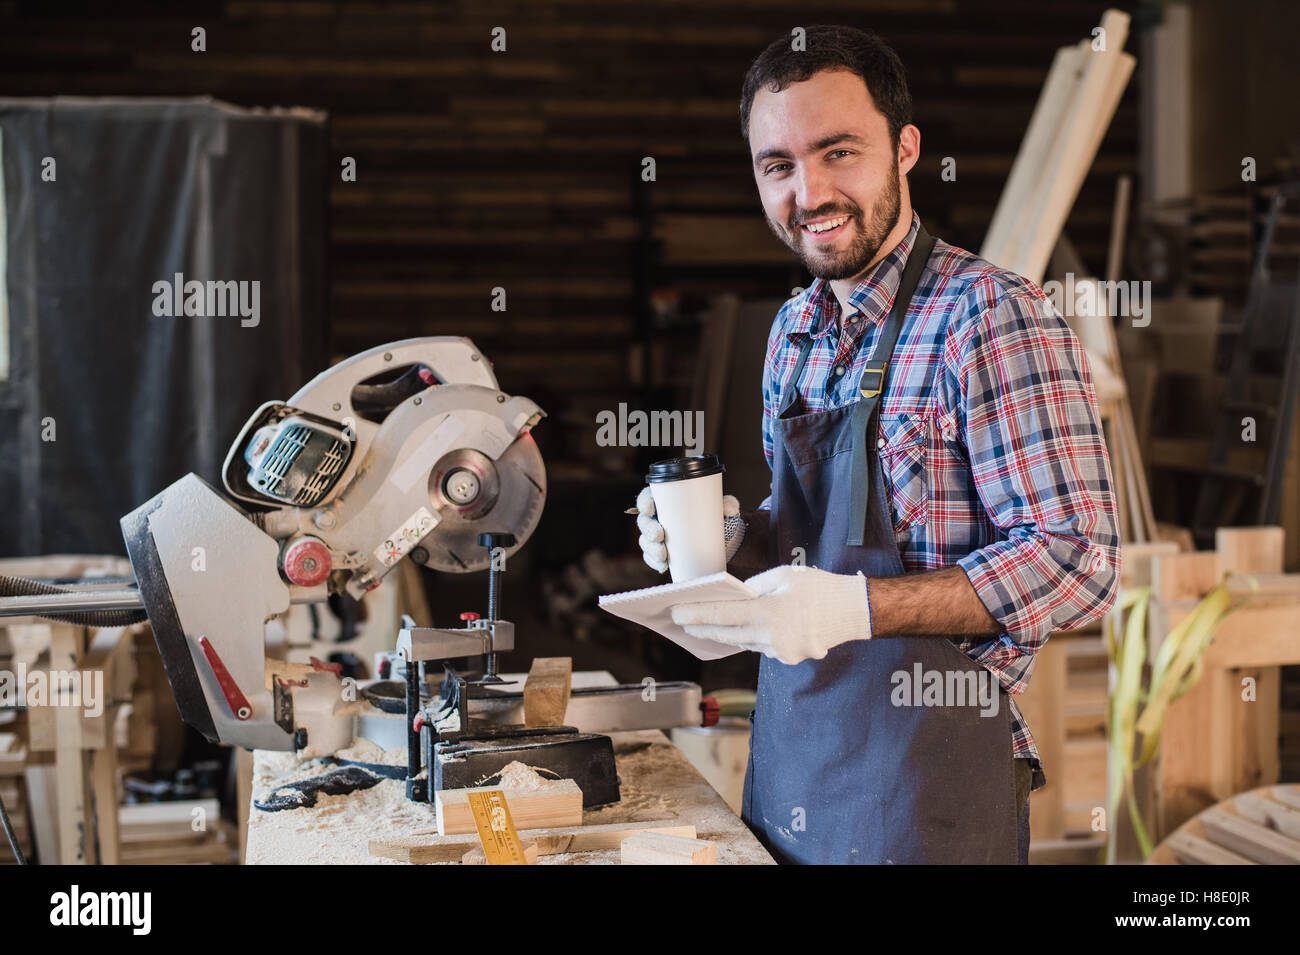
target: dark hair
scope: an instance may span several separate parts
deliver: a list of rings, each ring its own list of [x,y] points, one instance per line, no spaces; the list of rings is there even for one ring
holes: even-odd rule
[[[912,120],[912,103],[902,62],[894,51],[877,35],[851,27],[835,25],[816,25],[806,28],[804,51],[793,51],[791,37],[787,36],[774,41],[757,58],[748,70],[742,87],[740,114],[742,137],[749,142],[748,126],[750,113],[755,95],[761,87],[778,93],[794,82],[806,81],[821,71],[843,70],[855,74],[863,80],[876,107],[886,118],[893,146],[897,147],[901,128]]]

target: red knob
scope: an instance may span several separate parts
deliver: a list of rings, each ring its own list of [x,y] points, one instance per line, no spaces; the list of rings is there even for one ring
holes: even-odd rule
[[[480,614],[477,612],[470,611],[466,612],[459,613],[459,619],[467,622],[480,619]]]
[[[328,577],[332,569],[332,561],[328,550],[321,540],[310,537],[305,537],[292,542],[284,551],[282,562],[285,575],[290,582],[303,587],[314,587],[324,582]]]
[[[720,717],[720,707],[716,699],[712,697],[705,697],[701,699],[700,707],[702,714],[702,720],[701,725],[705,727],[716,725]]]

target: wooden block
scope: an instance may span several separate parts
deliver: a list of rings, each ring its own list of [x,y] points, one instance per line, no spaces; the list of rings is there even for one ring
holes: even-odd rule
[[[1221,570],[1231,572],[1273,574],[1282,572],[1285,534],[1281,526],[1261,527],[1218,527],[1215,533],[1215,551],[1219,554]]]
[[[618,823],[572,828],[535,829],[524,834],[537,843],[542,854],[558,854],[572,852],[595,851],[619,848],[624,840],[630,836],[645,833],[670,835],[682,838],[695,838],[696,830],[694,824],[676,824],[669,822],[646,822],[642,823]]]
[[[623,865],[716,865],[716,843],[697,839],[658,833],[638,833],[624,839],[621,844],[621,860]]]
[[[520,838],[537,844],[540,855],[617,849],[625,837],[645,831],[692,837],[697,834],[693,824],[679,824],[672,820],[606,824],[590,826],[562,827],[518,831]],[[426,833],[369,840],[369,855],[415,864],[455,861],[463,857],[467,849],[477,843],[477,836],[440,836]]]
[[[1179,553],[1178,544],[1164,540],[1144,543],[1125,542],[1121,546],[1122,553],[1121,580],[1121,587],[1142,587],[1150,585],[1152,581],[1152,561],[1155,556]]]
[[[477,832],[468,801],[468,792],[502,789],[506,797],[511,817],[517,829],[582,825],[582,791],[572,779],[543,781],[536,790],[523,790],[500,787],[481,787],[477,789],[438,790],[436,797],[438,832],[443,835]]]
[[[460,861],[467,865],[483,865],[487,864],[486,856],[482,846],[478,845],[465,852]],[[537,844],[532,841],[523,841],[522,846],[524,853],[526,865],[536,865],[539,853]]]
[[[1240,816],[1214,808],[1201,814],[1199,819],[1209,837],[1218,845],[1262,864],[1279,865],[1300,864],[1300,843],[1266,827]]]
[[[525,725],[532,727],[563,725],[570,695],[572,667],[572,657],[534,658],[524,688]]]
[[[1159,554],[1152,557],[1152,584],[1154,600],[1168,602],[1191,599],[1199,599],[1215,587],[1221,580],[1219,556],[1215,550],[1189,553]]]
[[[368,855],[414,864],[422,864],[459,861],[478,841],[477,833],[472,836],[461,835],[442,837],[435,833],[390,837],[368,840]]]

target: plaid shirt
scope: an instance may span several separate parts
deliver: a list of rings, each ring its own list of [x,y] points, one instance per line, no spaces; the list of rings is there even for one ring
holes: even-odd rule
[[[1112,477],[1089,370],[1080,343],[1037,285],[953,246],[936,240],[895,347],[880,410],[883,470],[890,484],[892,518],[903,565],[910,572],[959,565],[1003,631],[994,637],[953,637],[959,648],[995,674],[1009,694],[1024,692],[1036,654],[1053,630],[1074,629],[1104,614],[1117,600],[1120,556]],[[820,279],[781,307],[769,337],[763,380],[763,441],[769,467],[773,459],[773,422],[803,343],[810,334],[815,342],[798,385],[807,412],[823,411],[857,401],[856,386],[888,316],[921,220],[914,214],[910,233],[849,294],[854,311],[841,323],[840,307],[828,283]],[[1012,697],[1013,756],[1032,759],[1035,789],[1045,782],[1029,728]]]

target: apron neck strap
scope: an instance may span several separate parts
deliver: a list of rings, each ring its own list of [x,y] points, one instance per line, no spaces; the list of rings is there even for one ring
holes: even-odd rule
[[[885,389],[889,362],[908,308],[922,272],[934,245],[934,240],[925,229],[923,225],[919,225],[916,240],[905,266],[889,317],[882,332],[882,336],[864,370],[858,385],[861,400],[869,402],[868,417]],[[814,344],[813,336],[809,333],[802,345],[779,408],[779,415],[785,415],[799,398],[798,383]]]
[[[867,363],[859,382],[860,397],[874,408],[885,389],[888,375],[888,367],[908,309],[922,273],[934,245],[934,240],[923,227],[919,226],[915,243],[905,266],[890,314],[871,358]]]
[[[875,465],[868,457],[868,429],[887,384],[889,365],[895,345],[920,278],[934,245],[934,239],[919,225],[917,236],[902,275],[894,300],[893,307],[871,358],[867,363],[859,382],[860,397],[854,408],[851,425],[853,432],[850,511],[846,541],[847,546],[862,546],[864,542],[872,471]],[[886,493],[882,487],[878,493]]]

